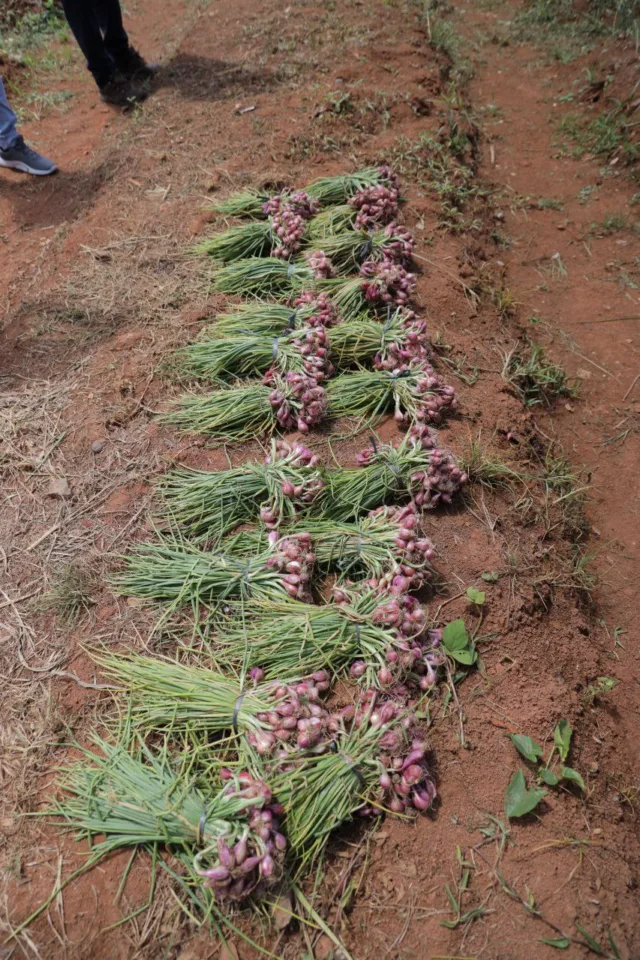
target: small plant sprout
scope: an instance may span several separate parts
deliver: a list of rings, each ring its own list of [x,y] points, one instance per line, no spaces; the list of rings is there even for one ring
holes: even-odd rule
[[[477,650],[473,641],[469,636],[463,619],[458,619],[446,625],[442,632],[442,642],[447,655],[457,664],[465,666],[473,666],[477,661],[478,657]]]
[[[570,750],[573,729],[567,720],[561,719],[554,728],[554,743],[545,763],[542,762],[544,758],[544,749],[540,744],[528,736],[520,734],[510,734],[509,738],[523,758],[530,763],[538,766],[537,778],[539,783],[555,788],[562,781],[576,784],[582,792],[587,791],[582,777],[578,771],[566,765]],[[535,789],[527,791],[523,772],[520,770],[514,775],[507,791],[507,816],[523,816],[525,813],[509,813],[510,794],[509,789],[513,785],[511,800],[517,797],[517,802],[511,809],[526,807],[532,803],[524,812],[531,812],[547,791]],[[524,784],[525,790],[524,795],[521,788]],[[557,754],[559,761],[555,763]],[[537,801],[533,802],[537,793]]]
[[[602,676],[597,678],[594,682],[588,685],[585,690],[582,698],[584,703],[592,707],[601,699],[613,690],[617,685],[619,681],[612,677]]]

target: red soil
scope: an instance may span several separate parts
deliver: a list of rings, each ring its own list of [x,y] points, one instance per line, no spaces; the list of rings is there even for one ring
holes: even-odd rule
[[[492,102],[501,113],[483,118],[478,177],[497,191],[492,204],[511,247],[496,246],[486,222],[478,233],[453,236],[438,228],[438,201],[410,170],[402,176],[408,198],[405,220],[417,234],[422,267],[417,300],[455,359],[479,370],[478,382],[468,386],[441,364],[459,392],[460,414],[441,433],[456,454],[480,429],[488,446],[524,473],[556,437],[591,483],[587,513],[599,582],[590,608],[556,574],[571,552],[566,532],[522,521],[517,493],[472,487],[467,506],[427,515],[426,526],[437,547],[444,592],[430,600],[431,611],[491,570],[502,573],[498,583],[488,585],[481,668],[460,687],[466,746],[461,747],[457,713],[443,717],[436,701],[431,733],[440,799],[436,812],[409,825],[388,819],[369,846],[367,866],[344,916],[333,899],[326,914],[355,958],[532,957],[555,955],[538,938],[577,934],[576,921],[602,944],[610,931],[624,959],[640,953],[637,901],[638,843],[636,810],[639,692],[633,610],[638,527],[636,499],[638,401],[636,328],[637,287],[608,282],[634,270],[639,243],[630,229],[584,242],[591,221],[628,210],[635,188],[619,165],[603,178],[599,160],[556,155],[558,103],[584,64],[550,65],[531,47],[483,43],[468,95],[476,111]],[[70,478],[73,499],[63,516],[87,560],[142,533],[149,478],[175,461],[216,468],[225,462],[220,452],[158,428],[151,415],[172,391],[156,368],[171,346],[191,338],[215,305],[193,268],[176,257],[207,226],[200,213],[203,196],[265,181],[298,183],[398,153],[399,136],[414,141],[443,123],[446,63],[431,50],[413,8],[350,2],[334,8],[242,0],[232,8],[140,0],[130,19],[132,37],[147,55],[170,65],[140,118],[115,115],[102,105],[78,61],[48,86],[73,92],[70,109],[24,125],[24,134],[60,163],[56,179],[32,182],[0,173],[0,219],[6,324],[0,340],[0,371],[14,390],[31,377],[69,384],[62,416],[66,435],[50,462]],[[66,888],[63,914],[54,906],[28,930],[42,957],[210,957],[218,954],[216,942],[183,922],[165,893],[165,914],[106,931],[147,896],[148,869],[140,859],[126,885],[125,904],[113,904],[126,858],[117,858]],[[15,928],[53,889],[61,856],[63,876],[80,864],[77,845],[35,822],[15,830],[14,809],[32,809],[45,797],[57,754],[34,753],[29,791],[16,796],[9,786],[3,820],[8,917]],[[524,732],[547,745],[561,716],[576,727],[571,763],[586,778],[587,799],[574,790],[550,791],[537,815],[512,823],[505,851],[479,830],[504,817],[504,790],[519,761],[505,733]],[[579,399],[526,413],[500,377],[501,358],[522,330],[550,344],[552,357],[583,379]],[[145,626],[143,610],[116,601],[105,587],[89,619],[71,633],[52,616],[28,610],[36,630],[71,652],[63,667],[92,682],[93,669],[75,645],[92,639],[140,645]],[[50,575],[49,542],[23,552],[56,521],[57,511],[36,481],[30,495],[38,510],[22,515],[12,498],[0,515],[3,548],[9,555],[6,593],[18,598],[35,575],[30,556]],[[100,694],[55,676],[50,682],[55,714],[84,738]],[[473,866],[462,913],[484,906],[487,914],[452,931],[440,923],[453,917],[443,887],[460,878],[456,846]],[[501,319],[486,296],[477,308],[464,297],[459,280],[477,286],[501,275],[514,296],[515,316]],[[516,7],[487,10],[474,6],[452,20],[468,42],[490,34]],[[347,832],[327,870],[327,900],[339,889],[355,836]],[[316,115],[332,91],[350,92],[356,113],[336,118]],[[584,696],[587,686],[602,675],[618,678],[617,688],[594,705]],[[302,957],[305,943],[294,931],[268,943],[286,957]],[[560,199],[563,210],[523,209],[516,195]],[[609,47],[608,57],[628,72],[629,47],[622,41]],[[474,616],[461,597],[445,607],[445,617]],[[567,268],[566,278],[551,278],[547,266],[557,252]],[[595,203],[582,206],[577,193],[594,184]],[[360,442],[334,447],[348,464]],[[234,461],[255,455],[255,446],[229,451]],[[563,956],[583,957],[584,949],[573,942]],[[524,907],[530,892],[543,919]],[[95,439],[106,441],[103,453],[89,451]],[[542,328],[526,322],[532,313],[547,322]],[[11,667],[12,690],[23,675]],[[328,955],[321,937],[315,956]],[[17,955],[32,955],[22,940]],[[244,960],[253,952],[238,942]]]

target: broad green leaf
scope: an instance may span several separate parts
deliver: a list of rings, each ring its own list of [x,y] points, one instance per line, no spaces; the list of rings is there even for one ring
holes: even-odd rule
[[[546,768],[541,768],[539,772],[539,779],[546,784],[550,786],[555,786],[559,783],[559,779],[557,775],[551,770]]]
[[[510,734],[509,737],[516,748],[525,759],[535,763],[537,759],[543,755],[543,749],[539,744],[528,736],[517,734]]]
[[[452,651],[450,654],[453,659],[459,663],[468,666],[470,666],[476,663],[478,656],[477,651],[474,646],[467,649]]]
[[[485,602],[486,596],[485,592],[477,590],[475,587],[471,586],[467,588],[466,595],[469,600],[473,603],[479,606],[483,605]]]
[[[557,949],[563,950],[567,949],[570,945],[570,940],[567,938],[556,938],[554,939],[540,938],[539,941],[540,942],[547,945]]]
[[[498,581],[499,577],[499,573],[496,571],[489,572],[483,573],[481,575],[482,579],[486,582],[493,583]]]
[[[561,780],[567,780],[577,784],[583,792],[586,792],[584,781],[580,773],[572,768],[566,766],[562,766],[560,773]]]
[[[442,639],[446,649],[450,653],[468,648],[469,642],[469,638],[463,618],[451,622],[444,627],[442,635]]]
[[[554,742],[559,752],[561,758],[563,762],[568,758],[573,730],[570,724],[567,720],[561,719],[556,726],[554,733]]]
[[[506,814],[509,819],[521,817],[534,810],[542,798],[548,794],[546,790],[535,787],[528,790],[522,769],[519,769],[512,777],[507,788],[505,798],[505,808]]]

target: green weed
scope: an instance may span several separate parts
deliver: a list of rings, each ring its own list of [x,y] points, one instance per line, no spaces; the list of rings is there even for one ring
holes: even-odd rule
[[[530,342],[526,350],[514,349],[504,356],[502,374],[503,378],[516,393],[527,407],[539,404],[549,405],[561,396],[573,397],[577,395],[576,381],[569,378],[561,366],[552,362],[547,357],[543,346]]]
[[[563,202],[555,198],[548,197],[550,198],[539,197],[535,205],[540,210],[546,210],[563,211]]]
[[[399,172],[411,176],[419,182],[433,190],[440,204],[440,224],[453,233],[478,232],[482,226],[481,218],[473,216],[476,206],[488,193],[475,180],[474,170],[466,159],[459,159],[466,149],[468,155],[472,149],[470,142],[458,128],[452,135],[447,136],[445,130],[441,131],[444,142],[425,134],[414,142],[403,136],[397,139],[390,154],[385,154]]]
[[[0,53],[9,58],[25,63],[29,66],[34,65],[30,54],[39,47],[54,39],[63,39],[66,35],[66,23],[61,10],[54,0],[43,0],[38,8],[19,17],[10,11],[0,12]]]
[[[460,461],[461,468],[468,475],[470,482],[475,482],[487,487],[505,486],[508,480],[519,478],[518,474],[496,455],[488,451],[483,443],[481,431],[475,438],[471,438],[461,454]]]
[[[568,113],[559,121],[559,131],[575,143],[571,153],[579,159],[588,153],[607,160],[617,156],[627,165],[634,163],[640,156],[640,145],[628,138],[632,124],[628,119],[625,105],[618,102],[608,111],[589,120],[576,113]]]
[[[622,214],[613,214],[605,217],[602,221],[594,222],[590,224],[588,233],[593,236],[598,237],[610,236],[627,228],[629,224],[627,217]]]
[[[617,678],[602,676],[597,678],[593,683],[587,686],[582,697],[582,701],[584,705],[592,707],[603,697],[612,691],[618,683]]]

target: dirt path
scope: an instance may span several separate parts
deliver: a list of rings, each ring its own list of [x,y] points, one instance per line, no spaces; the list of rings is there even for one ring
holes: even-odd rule
[[[405,220],[417,236],[418,307],[427,316],[441,371],[456,385],[461,413],[442,430],[441,439],[461,456],[478,435],[484,451],[526,478],[491,486],[479,469],[462,508],[428,514],[426,526],[437,547],[438,591],[427,598],[432,615],[475,617],[463,595],[469,584],[487,590],[480,667],[459,687],[459,711],[439,692],[431,732],[440,800],[437,812],[410,825],[388,819],[356,860],[350,895],[339,900],[356,847],[352,836],[337,844],[325,877],[325,914],[356,960],[379,958],[518,958],[556,956],[539,938],[573,938],[562,956],[587,956],[583,931],[627,959],[640,952],[637,895],[640,848],[636,823],[638,691],[633,612],[638,528],[636,489],[638,403],[636,322],[637,292],[639,241],[631,229],[633,185],[619,165],[558,155],[555,121],[589,57],[560,66],[529,45],[493,43],[517,7],[474,5],[441,21],[460,36],[461,49],[475,64],[475,78],[465,84],[415,6],[348,3],[323,6],[244,0],[233,6],[140,1],[131,11],[132,34],[144,51],[167,64],[157,93],[135,117],[114,116],[98,105],[80,65],[56,82],[74,91],[67,114],[52,114],[24,132],[60,160],[63,171],[54,181],[35,184],[0,175],[5,328],[0,341],[0,468],[5,470],[0,517],[4,598],[0,600],[1,671],[7,685],[0,760],[5,793],[2,810],[4,919],[14,927],[81,861],[76,844],[33,820],[19,827],[15,811],[36,809],[47,793],[68,732],[81,739],[110,705],[78,644],[91,641],[144,649],[153,618],[135,604],[115,600],[105,584],[109,553],[144,535],[151,478],[176,462],[220,468],[224,457],[199,440],[160,429],[153,415],[176,389],[158,368],[173,346],[190,340],[219,304],[208,290],[206,265],[184,254],[193,238],[207,228],[202,199],[245,185],[295,183],[385,159],[396,166],[407,192]],[[219,955],[218,944],[184,920],[163,880],[152,909],[119,929],[104,929],[145,902],[148,868],[137,861],[119,905],[114,904],[125,862],[117,859],[75,883],[16,943],[16,956],[207,959]],[[575,726],[571,764],[583,775],[587,790],[551,790],[534,816],[506,824],[503,794],[520,761],[505,733],[525,733],[548,747],[561,717]],[[501,377],[504,356],[526,337],[547,344],[553,358],[582,379],[579,398],[527,410]],[[464,157],[480,190],[461,199],[453,222],[433,188],[429,160],[456,133],[466,135]],[[91,573],[88,611],[71,627],[58,608],[43,611],[42,596],[79,565]],[[279,956],[310,956],[300,933],[293,929],[265,939]],[[600,581],[588,599],[581,558],[593,551]],[[606,55],[624,74],[632,49],[620,41]],[[342,464],[352,464],[363,439],[335,446]],[[564,450],[577,475],[575,481],[557,486]],[[620,681],[605,697],[591,694],[602,675]],[[586,540],[578,489],[589,480]],[[626,215],[624,226],[601,236],[606,216]],[[330,942],[313,934],[316,960],[329,955]],[[65,479],[64,496],[51,495],[51,482]],[[249,445],[232,456],[249,459],[257,449]],[[452,911],[445,884],[461,909]],[[237,941],[243,960],[253,952]]]

